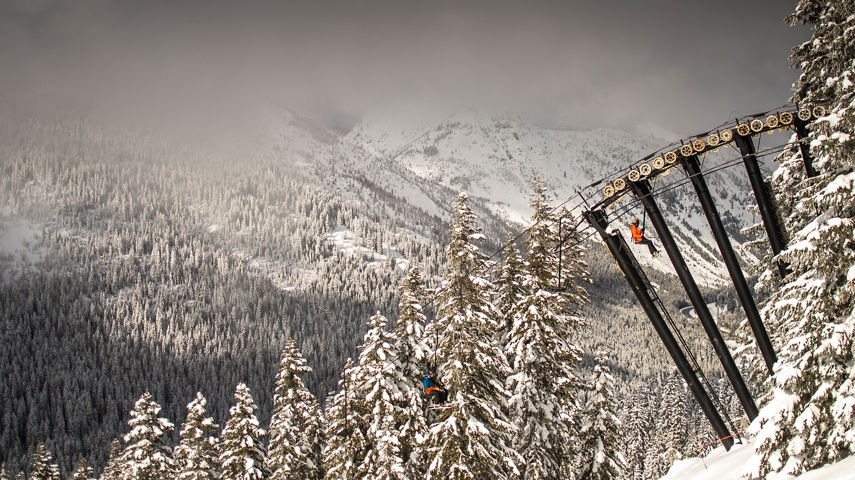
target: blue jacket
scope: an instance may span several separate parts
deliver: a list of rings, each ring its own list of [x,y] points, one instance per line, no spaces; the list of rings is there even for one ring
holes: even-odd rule
[[[432,378],[428,377],[427,377],[423,379],[423,384],[424,390],[428,390],[429,388],[434,387],[436,386]]]

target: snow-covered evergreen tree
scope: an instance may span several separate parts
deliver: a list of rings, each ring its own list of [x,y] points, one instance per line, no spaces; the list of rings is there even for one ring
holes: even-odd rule
[[[448,273],[437,293],[438,376],[450,390],[449,407],[440,414],[439,421],[431,426],[426,443],[428,462],[426,478],[430,480],[497,479],[516,478],[518,474],[519,455],[512,449],[512,438],[515,429],[506,414],[508,392],[503,385],[510,371],[505,354],[496,339],[500,314],[490,300],[491,283],[486,277],[487,259],[476,244],[485,237],[477,230],[474,215],[467,204],[468,196],[461,191],[456,201],[450,226],[451,240],[447,249]]]
[[[640,389],[632,395],[623,415],[625,426],[624,430],[626,441],[626,476],[628,480],[645,480],[644,473],[644,466],[645,458],[652,428],[651,413],[649,402],[651,397],[646,389]]]
[[[0,465],[0,480],[10,480],[10,478],[6,469],[6,464],[5,462],[1,464]]]
[[[581,469],[577,477],[581,480],[623,479],[626,465],[623,454],[625,439],[620,421],[615,413],[614,394],[614,380],[606,363],[607,357],[604,352],[598,352],[596,356],[597,364],[594,368],[594,382],[591,394],[582,416],[582,423],[580,429],[580,449]]]
[[[221,466],[221,480],[260,480],[268,478],[269,474],[266,467],[264,449],[262,442],[266,434],[265,430],[261,428],[256,415],[258,409],[249,389],[244,383],[237,385],[234,396],[236,402],[234,406],[230,408],[230,417],[221,434],[218,460]]]
[[[398,317],[392,331],[396,341],[397,358],[403,378],[400,386],[402,415],[398,422],[398,440],[400,444],[400,455],[407,470],[407,476],[414,478],[423,474],[424,457],[421,445],[427,434],[427,424],[423,414],[425,399],[419,382],[428,362],[429,354],[425,339],[425,327],[426,319],[422,307],[422,301],[426,295],[419,270],[412,267],[400,287],[401,295],[398,307]]]
[[[423,309],[422,304],[427,294],[423,285],[419,269],[414,267],[410,269],[400,286],[400,298],[398,306],[398,317],[393,326],[392,331],[397,341],[396,348],[403,376],[413,383],[418,383],[425,366],[430,361],[428,347],[425,342],[425,325],[427,321]]]
[[[576,438],[576,390],[581,383],[574,371],[582,356],[581,349],[569,341],[582,323],[581,319],[569,313],[573,308],[568,305],[568,296],[558,292],[557,276],[558,270],[557,255],[553,248],[557,244],[549,208],[546,204],[542,183],[537,181],[531,203],[533,211],[533,225],[526,240],[527,252],[521,284],[523,295],[509,311],[513,324],[507,338],[507,354],[512,363],[513,374],[508,383],[511,389],[510,412],[519,433],[515,438],[514,446],[526,462],[522,467],[524,479],[557,478],[568,475],[573,465],[573,448]]]
[[[180,433],[180,444],[175,448],[174,453],[178,480],[214,480],[218,478],[219,472],[217,455],[218,441],[216,434],[219,427],[206,413],[207,399],[198,391],[195,397],[187,406],[188,413]]]
[[[32,466],[30,477],[31,480],[60,480],[59,466],[54,463],[53,456],[49,449],[40,441],[36,447],[35,451],[33,455]]]
[[[121,452],[121,445],[118,439],[113,439],[110,444],[107,462],[105,467],[99,479],[102,480],[121,480],[121,466],[120,462]]]
[[[762,313],[767,320],[778,355],[770,398],[751,427],[755,440],[756,453],[749,468],[749,473],[764,476],[773,471],[796,474],[855,452],[855,344],[855,171],[855,3],[848,1],[801,0],[789,20],[794,23],[805,23],[813,29],[811,39],[794,49],[793,64],[803,69],[793,100],[799,103],[826,103],[829,112],[809,126],[809,143],[818,177],[806,177],[798,148],[793,148],[772,178],[781,216],[791,237],[780,259],[790,264],[791,272],[767,301]],[[775,278],[771,269],[762,274],[761,279]]]
[[[160,405],[154,401],[150,393],[145,392],[135,404],[128,421],[131,431],[123,437],[126,444],[118,460],[120,475],[123,480],[159,480],[165,478],[173,478],[175,471],[175,467],[171,448],[165,444],[165,436],[173,430],[174,426],[168,419],[157,417],[161,410]]]
[[[326,442],[323,449],[325,480],[356,480],[364,478],[367,473],[362,471],[363,460],[366,456],[368,447],[366,438],[368,424],[363,407],[363,403],[356,398],[354,390],[356,386],[355,377],[356,371],[352,359],[348,359],[344,365],[339,383],[339,392],[329,397],[326,402],[325,421],[326,427],[325,432]]]
[[[320,407],[316,399],[305,387],[300,375],[312,372],[293,340],[287,340],[281,356],[279,372],[276,377],[273,401],[273,413],[270,426],[267,459],[271,480],[320,480],[323,476],[323,467],[321,455],[323,426]]]
[[[357,370],[357,395],[364,400],[368,416],[368,428],[366,432],[367,450],[363,468],[363,472],[370,472],[372,478],[387,480],[408,478],[398,437],[398,421],[406,415],[412,417],[414,412],[407,412],[402,407],[405,403],[401,387],[406,381],[402,374],[402,370],[395,347],[396,341],[394,335],[386,330],[387,319],[378,313],[370,318],[359,357],[359,366]]]
[[[515,244],[515,236],[509,231],[503,251],[504,262],[501,267],[497,282],[497,292],[496,305],[502,315],[499,330],[500,337],[504,340],[513,325],[513,312],[517,304],[522,298],[525,292],[522,285],[523,261]]]
[[[73,473],[70,478],[70,480],[90,480],[94,478],[94,472],[92,467],[88,466],[85,458],[79,461]]]

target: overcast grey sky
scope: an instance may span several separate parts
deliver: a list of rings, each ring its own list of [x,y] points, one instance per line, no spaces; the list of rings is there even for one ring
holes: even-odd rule
[[[170,125],[208,124],[219,129],[249,124],[263,106],[275,104],[322,113],[340,122],[381,105],[397,105],[418,114],[420,105],[444,105],[518,114],[547,125],[631,127],[647,123],[680,133],[693,133],[732,117],[785,103],[798,72],[789,67],[788,56],[792,46],[808,37],[807,29],[788,27],[783,19],[795,7],[796,0],[722,0],[707,3],[692,0],[478,1],[333,1],[27,0],[0,0],[0,102],[6,108],[52,110],[73,108],[111,117]]]

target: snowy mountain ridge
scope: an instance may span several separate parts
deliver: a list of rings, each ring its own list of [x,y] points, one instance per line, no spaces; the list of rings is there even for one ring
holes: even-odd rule
[[[345,134],[304,117],[290,113],[285,114],[276,134],[272,153],[300,168],[306,168],[336,193],[367,202],[376,202],[375,196],[365,193],[365,188],[382,190],[427,213],[442,219],[447,217],[449,195],[460,189],[467,190],[474,202],[504,221],[518,225],[527,225],[530,212],[528,201],[531,185],[537,176],[542,177],[549,192],[555,193],[554,205],[567,200],[568,207],[578,205],[577,191],[661,147],[668,141],[651,135],[604,129],[578,130],[545,128],[516,117],[485,115],[467,110],[436,121],[398,119],[394,116],[364,120]],[[718,285],[728,278],[691,186],[684,186],[661,196],[660,205],[690,266],[701,284]],[[708,176],[707,180],[716,198],[722,218],[739,253],[754,259],[742,249],[740,229],[755,221],[745,207],[751,204],[750,185],[739,169],[731,168]],[[637,249],[636,253],[642,262],[667,273],[672,268],[665,255],[652,260],[645,249]],[[626,232],[633,216],[642,217],[641,207],[635,207],[614,224]]]

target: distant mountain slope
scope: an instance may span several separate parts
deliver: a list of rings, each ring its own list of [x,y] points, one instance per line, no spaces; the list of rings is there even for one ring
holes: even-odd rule
[[[669,142],[652,136],[605,129],[581,130],[548,129],[516,118],[484,116],[468,112],[431,124],[408,125],[399,123],[365,121],[348,133],[339,143],[370,154],[384,166],[378,170],[405,169],[421,180],[421,188],[442,186],[454,189],[462,188],[483,202],[486,208],[511,222],[525,224],[529,215],[528,198],[532,182],[538,175],[543,178],[548,189],[556,195],[556,202],[564,201],[589,184],[633,163]],[[661,205],[686,258],[702,284],[719,285],[728,276],[718,257],[714,241],[690,185],[661,196]],[[717,198],[720,213],[739,251],[744,238],[738,232],[753,220],[745,208],[751,201],[749,182],[738,167],[708,175],[710,187]],[[664,256],[654,260],[648,257],[645,250],[638,250],[642,261],[664,271],[670,271],[670,265]],[[633,216],[643,216],[639,206],[620,221],[626,231]],[[419,198],[416,194],[412,201],[418,206]],[[672,176],[672,183],[680,174]]]

